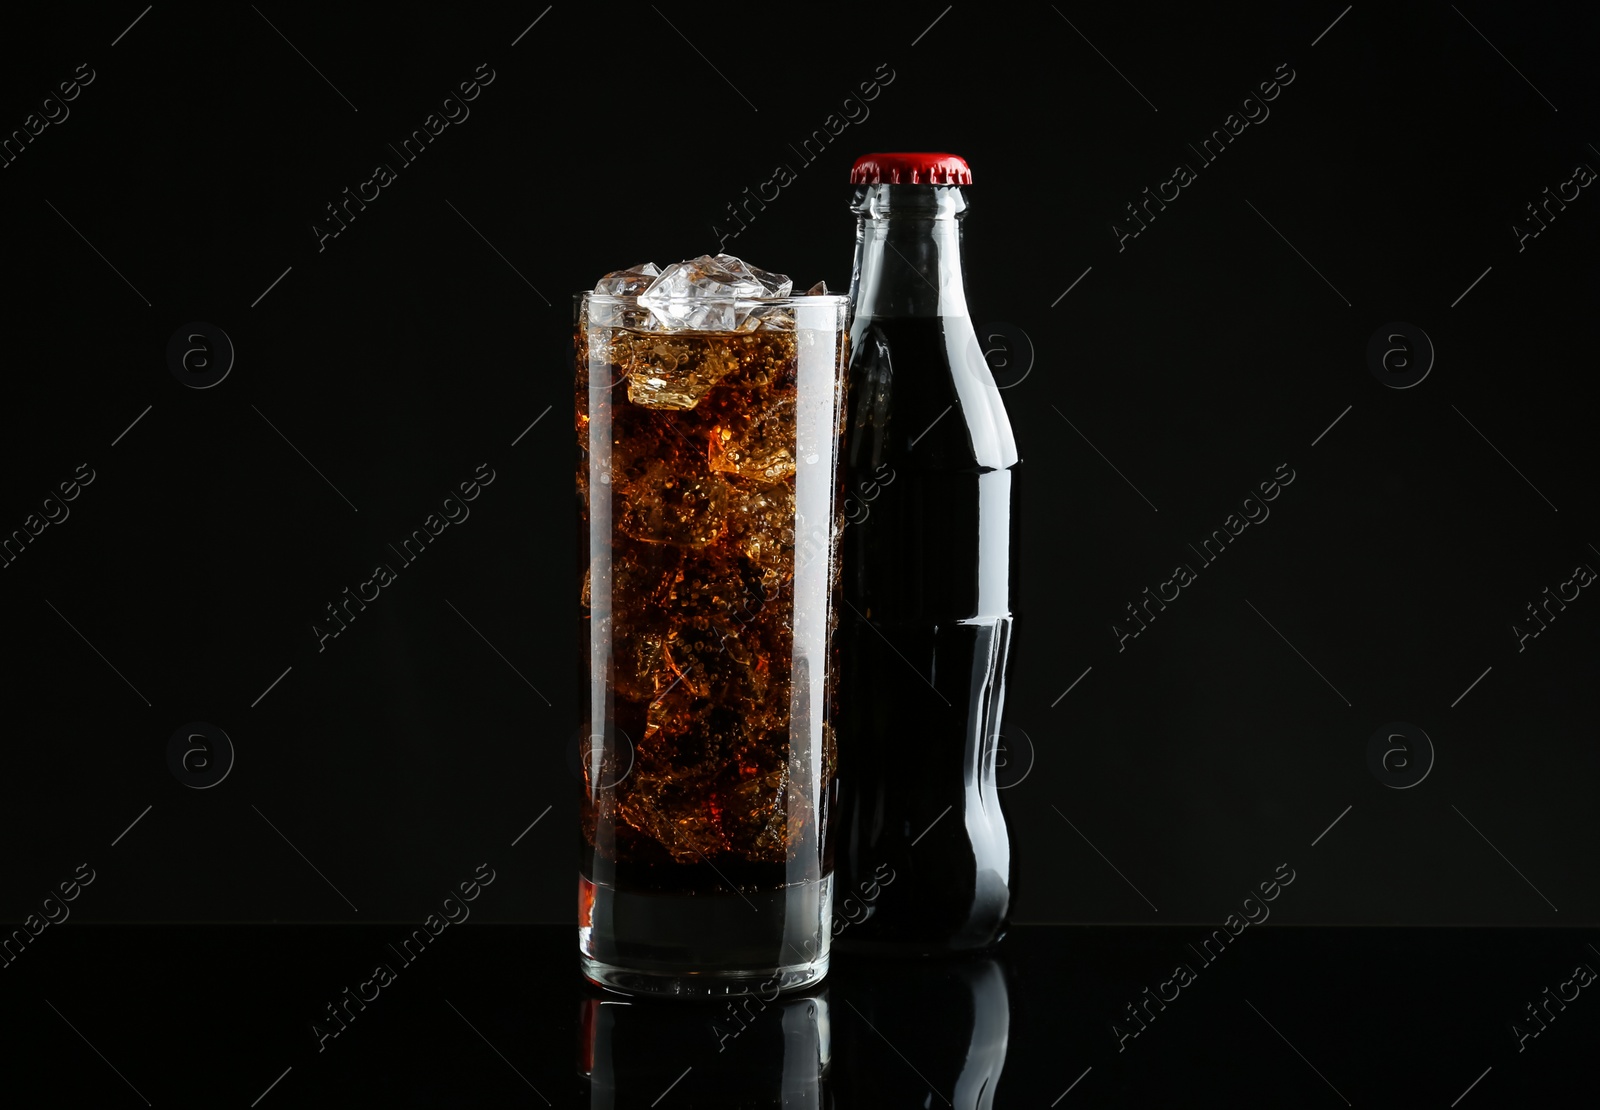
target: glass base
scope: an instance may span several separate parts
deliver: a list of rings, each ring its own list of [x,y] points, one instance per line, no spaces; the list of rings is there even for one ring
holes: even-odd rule
[[[829,965],[832,900],[832,876],[771,889],[695,894],[621,891],[580,876],[580,904],[590,908],[579,930],[580,967],[586,977],[599,986],[632,994],[699,999],[757,995],[766,999],[813,985],[825,977]]]
[[[675,973],[643,971],[606,964],[586,956],[580,956],[580,969],[590,981],[604,988],[633,995],[695,999],[710,999],[757,996],[770,1000],[775,994],[798,991],[820,982],[827,973],[830,960],[826,958],[780,968],[770,973]]]

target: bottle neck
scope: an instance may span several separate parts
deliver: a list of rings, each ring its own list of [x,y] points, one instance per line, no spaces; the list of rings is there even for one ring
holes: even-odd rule
[[[968,206],[960,186],[882,185],[857,186],[850,206],[858,217],[856,247],[850,291],[856,317],[968,317],[961,250],[961,226]]]

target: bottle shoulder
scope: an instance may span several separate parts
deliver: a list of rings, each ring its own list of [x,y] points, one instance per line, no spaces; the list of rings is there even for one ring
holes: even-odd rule
[[[932,469],[995,470],[1016,466],[1019,457],[1009,418],[971,320],[965,316],[870,318],[852,320],[847,406],[851,466],[874,465],[895,460]]]

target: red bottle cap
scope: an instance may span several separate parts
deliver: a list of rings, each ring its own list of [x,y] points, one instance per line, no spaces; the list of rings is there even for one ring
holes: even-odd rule
[[[965,160],[959,156],[947,153],[911,152],[867,154],[857,159],[851,171],[850,184],[876,185],[881,184],[967,185],[972,184],[972,174]]]

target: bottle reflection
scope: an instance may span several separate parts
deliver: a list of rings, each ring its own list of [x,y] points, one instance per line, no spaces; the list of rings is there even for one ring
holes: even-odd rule
[[[836,953],[829,979],[833,993],[837,1054],[828,1086],[840,1110],[862,1107],[951,1107],[955,1110],[990,1110],[1004,1066],[1010,1027],[1010,1004],[1004,965],[998,957],[906,961],[840,957]]]
[[[751,995],[715,1003],[623,997],[585,983],[579,1001],[579,1105],[596,1110],[719,1108],[782,1108],[786,1110],[824,1110],[834,1105],[825,1092],[830,1062],[830,1010],[826,985],[800,994],[767,998]]]

